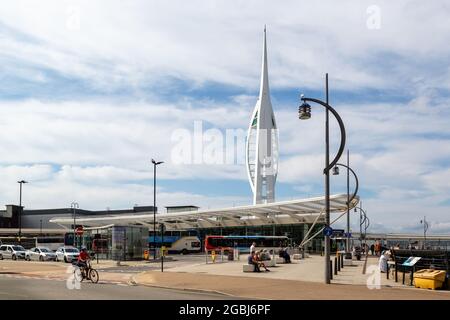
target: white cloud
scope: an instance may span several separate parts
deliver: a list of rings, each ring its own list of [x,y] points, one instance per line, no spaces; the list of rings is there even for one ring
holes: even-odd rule
[[[108,90],[125,85],[138,86],[141,81],[156,81],[160,78],[170,76],[193,81],[195,86],[208,80],[242,86],[254,90],[259,76],[262,26],[268,24],[270,68],[273,86],[316,86],[322,82],[321,75],[326,72],[332,74],[337,88],[373,87],[384,88],[403,87],[406,80],[412,86],[415,79],[432,86],[445,87],[449,82],[449,70],[430,66],[429,61],[444,62],[450,50],[447,37],[450,27],[447,17],[450,9],[443,0],[425,4],[420,1],[377,1],[381,11],[381,29],[369,30],[366,24],[368,17],[366,10],[372,3],[368,1],[353,1],[337,4],[330,0],[319,5],[304,1],[286,1],[281,5],[275,1],[241,1],[231,4],[227,1],[170,1],[133,1],[124,5],[122,1],[55,1],[12,1],[3,5],[1,18],[4,24],[24,36],[15,38],[8,34],[3,37],[1,47],[3,55],[33,65],[53,69],[63,74],[89,80],[92,86]],[[74,12],[79,12],[80,29],[67,28],[67,23],[73,19]],[[23,41],[23,37],[34,37],[37,41]],[[434,72],[439,74],[439,80],[429,76]],[[418,74],[411,79],[411,73]],[[397,63],[404,60],[409,63]]]
[[[17,198],[17,180],[22,178],[34,181],[27,188],[29,203],[36,207],[65,206],[76,198],[84,208],[128,206],[137,203],[148,204],[151,191],[144,181],[152,178],[151,157],[167,161],[158,173],[161,179],[223,179],[246,180],[245,166],[241,165],[174,165],[170,163],[171,135],[178,128],[193,130],[194,121],[201,120],[207,127],[246,130],[259,84],[262,25],[268,24],[269,65],[271,88],[322,88],[323,74],[329,71],[332,90],[344,89],[348,100],[360,89],[399,91],[401,97],[412,97],[410,102],[348,103],[333,104],[344,119],[351,156],[351,165],[357,171],[374,231],[392,223],[392,228],[410,230],[425,212],[441,231],[447,229],[449,180],[450,133],[448,99],[442,91],[449,92],[450,68],[444,66],[450,54],[448,4],[442,1],[426,3],[419,1],[377,1],[381,11],[380,30],[369,30],[366,26],[368,1],[314,3],[297,1],[276,2],[242,1],[231,4],[226,1],[127,1],[56,1],[18,1],[2,4],[0,20],[0,45],[2,68],[0,80],[7,93],[19,91],[26,96],[36,96],[38,92],[28,92],[25,83],[34,82],[39,90],[55,80],[49,69],[62,78],[50,92],[41,92],[42,100],[0,101],[0,201],[11,202]],[[313,118],[305,123],[298,120],[296,107],[274,103],[280,134],[281,160],[279,182],[292,185],[301,196],[321,189],[324,145],[323,113],[313,110]],[[245,200],[238,197],[221,197],[210,199],[201,194],[161,189],[161,201],[221,206]],[[201,89],[209,81],[243,88],[242,92],[225,103],[189,96],[191,88]],[[106,96],[100,101],[79,92],[62,102],[54,98],[59,91],[77,81],[87,83],[86,89],[120,95]],[[332,192],[344,192],[345,177],[332,177]],[[336,152],[338,139],[336,122],[331,121],[331,153]],[[67,28],[67,22],[79,19],[79,28]],[[166,102],[155,86],[171,97],[174,102]],[[171,82],[172,77],[189,84],[178,87]],[[20,79],[10,84],[10,77]]]

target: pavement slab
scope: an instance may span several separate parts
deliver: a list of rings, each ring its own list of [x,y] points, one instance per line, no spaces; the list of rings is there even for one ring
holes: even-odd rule
[[[450,292],[446,291],[429,291],[405,288],[394,288],[382,287],[379,289],[370,289],[363,285],[325,284],[313,282],[276,279],[266,279],[251,277],[244,277],[174,272],[165,272],[149,271],[133,276],[134,281],[139,285],[189,290],[203,290],[207,292],[219,292],[225,294],[243,298],[269,299],[320,300],[345,300],[349,299],[360,300],[441,300],[441,299],[450,300]]]

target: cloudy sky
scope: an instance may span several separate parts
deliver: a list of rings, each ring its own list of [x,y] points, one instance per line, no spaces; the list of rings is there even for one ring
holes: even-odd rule
[[[323,98],[325,72],[330,76],[330,101],[344,119],[351,164],[360,178],[362,203],[372,222],[371,231],[421,232],[420,220],[424,215],[431,223],[430,233],[450,233],[450,40],[450,4],[445,1],[323,1],[227,1],[22,1],[3,2],[0,14],[0,204],[18,203],[18,178],[30,181],[24,188],[24,205],[28,208],[68,207],[73,200],[85,209],[128,208],[134,205],[150,205],[153,201],[151,157],[166,162],[158,168],[158,206],[192,204],[207,208],[251,204],[251,192],[244,165],[237,155],[236,161],[208,161],[197,148],[208,149],[209,134],[222,132],[224,153],[243,153],[240,143],[230,151],[226,137],[227,131],[246,131],[259,89],[263,27],[267,25],[269,71],[272,101],[280,133],[280,168],[277,186],[277,201],[323,195],[324,134],[324,111],[314,108],[311,121],[301,122],[296,118],[300,92],[312,97]],[[345,175],[332,178],[332,193],[345,193]],[[178,161],[174,155],[180,147],[192,150],[190,161]],[[337,150],[339,131],[334,121],[331,126],[332,153]],[[192,143],[180,143],[179,135],[192,132]],[[194,129],[201,127],[203,144],[194,138]]]

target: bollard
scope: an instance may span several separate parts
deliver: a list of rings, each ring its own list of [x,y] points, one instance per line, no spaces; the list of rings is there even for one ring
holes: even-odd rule
[[[330,272],[329,270],[330,274],[330,280],[334,279],[333,278],[333,271],[332,260],[329,261],[330,266],[329,268]]]
[[[397,262],[395,262],[395,282],[398,282],[398,273],[397,270],[398,272]]]
[[[337,259],[335,256],[334,261],[334,275],[337,275],[338,274]]]
[[[341,271],[341,259],[339,255],[337,258],[337,268],[338,272]]]
[[[341,255],[341,267],[343,270],[344,266],[344,255]]]
[[[389,279],[389,273],[390,271],[389,264],[387,264],[387,270],[386,275],[388,281]]]

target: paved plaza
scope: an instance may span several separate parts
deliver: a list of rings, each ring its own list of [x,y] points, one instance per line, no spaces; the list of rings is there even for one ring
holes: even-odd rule
[[[98,264],[94,262],[93,267],[100,271],[100,284],[83,283],[82,287],[93,296],[97,293],[106,298],[110,296],[110,289],[119,292],[123,289],[123,294],[135,291],[135,294],[127,295],[141,299],[158,299],[164,297],[167,293],[155,294],[154,288],[175,290],[174,299],[181,298],[185,299],[191,294],[194,299],[199,292],[206,295],[201,297],[219,298],[290,299],[306,299],[310,300],[321,299],[421,299],[450,299],[450,291],[436,291],[417,289],[394,281],[392,277],[388,281],[385,274],[380,275],[380,289],[368,289],[367,281],[371,273],[363,274],[364,261],[353,261],[354,266],[346,266],[333,278],[331,286],[323,284],[323,256],[314,255],[302,260],[293,260],[291,264],[280,264],[270,268],[271,272],[251,273],[244,273],[241,268],[245,262],[242,255],[240,261],[219,261],[215,263],[207,262],[204,255],[176,255],[164,263],[164,273],[160,272],[160,263],[148,261],[132,262],[123,262],[119,265],[112,261],[102,261]],[[0,264],[0,282],[7,283],[11,293],[15,293],[18,297],[24,294],[25,283],[32,285],[42,280],[50,280],[43,283],[43,287],[49,287],[58,292],[63,292],[67,290],[64,282],[67,278],[67,270],[70,264],[51,262],[34,262],[3,260]],[[378,259],[370,256],[366,267],[367,271],[372,270],[370,266],[376,266]],[[29,289],[29,297],[39,299],[39,291]],[[77,293],[69,293],[65,298],[76,297]],[[4,291],[0,299],[9,298]],[[52,298],[43,293],[41,298]]]

